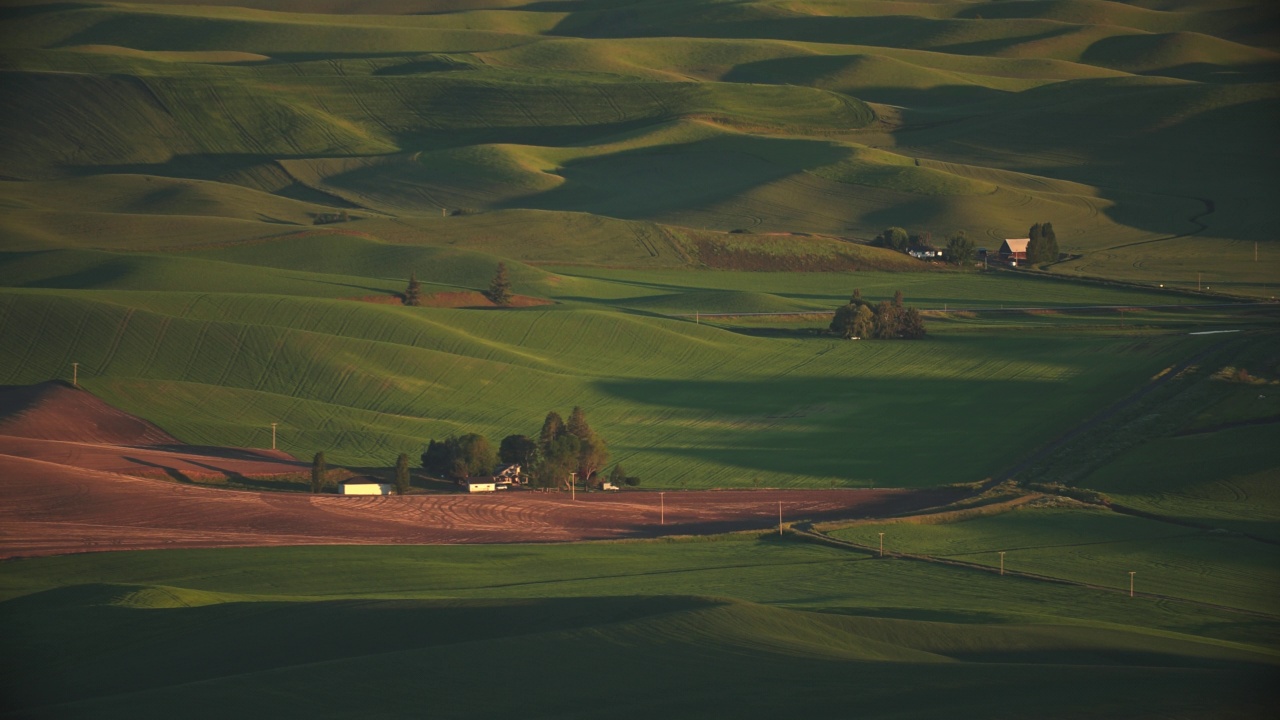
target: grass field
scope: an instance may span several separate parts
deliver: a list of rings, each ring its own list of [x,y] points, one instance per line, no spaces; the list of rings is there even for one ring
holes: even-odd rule
[[[855,700],[869,714],[927,715],[936,704],[998,717],[1091,715],[1117,717],[1143,707],[1191,717],[1221,712],[1259,714],[1276,661],[1275,621],[1192,604],[1160,603],[1102,592],[901,561],[878,561],[827,547],[742,537],[713,541],[529,547],[343,548],[132,553],[24,561],[5,566],[0,620],[25,661],[17,674],[6,674],[7,695],[23,717],[58,717],[72,712],[103,717],[215,706],[293,715],[341,716],[368,707],[365,696],[345,690],[353,678],[379,685],[377,707],[393,714],[429,702],[441,716],[499,717],[536,702],[537,714],[558,715],[606,702],[621,717],[665,713],[688,718],[715,711],[756,718],[784,708],[838,713]],[[1052,678],[1090,688],[1045,706],[1040,690]],[[501,694],[493,692],[493,678],[467,671],[505,657]],[[40,650],[57,637],[58,657]],[[638,686],[663,688],[662,693],[634,693]],[[264,649],[247,656],[240,650],[247,643]]]
[[[546,413],[580,407],[642,489],[924,487],[1014,477],[991,492],[1045,492],[1032,507],[940,524],[881,521],[832,531],[836,539],[937,559],[877,558],[854,548],[751,534],[673,541],[510,546],[340,547],[123,552],[14,561],[0,565],[0,694],[17,717],[618,717],[1270,717],[1280,655],[1276,421],[1280,411],[1276,310],[1232,301],[1274,299],[1280,274],[1274,228],[1280,83],[1275,4],[1247,0],[987,2],[782,1],[220,0],[80,4],[33,0],[0,8],[0,385],[70,377],[99,397],[195,445],[267,447],[276,424],[281,448],[302,459],[324,450],[331,464],[380,469],[448,434],[536,434]],[[867,243],[889,225],[931,235],[936,246],[959,229],[988,250],[1052,221],[1065,259],[1031,273],[929,264]],[[900,291],[929,317],[925,340],[847,342],[819,332],[855,289],[875,303]],[[504,261],[516,292],[550,304],[507,310],[399,306],[392,300],[413,272],[429,293],[482,291]]]
[[[989,517],[935,525],[906,524],[862,525],[832,532],[832,536],[878,548],[879,532],[884,532],[886,551],[935,556],[997,567],[1003,550],[1006,570],[1066,579],[1119,590],[1128,588],[1128,571],[1135,571],[1135,586],[1145,592],[1275,615],[1280,584],[1280,550],[1271,544],[1097,510],[1021,509]]]
[[[536,7],[484,2],[241,6],[168,3],[82,7],[42,3],[6,11],[0,54],[15,110],[3,117],[5,133],[24,140],[3,146],[6,243],[32,248],[75,246],[134,248],[260,239],[338,208],[354,211],[362,233],[417,245],[455,244],[508,257],[633,265],[707,263],[680,238],[739,229],[868,239],[889,224],[944,237],[960,228],[993,248],[1038,221],[1053,220],[1064,251],[1077,256],[1052,271],[1189,287],[1198,282],[1225,292],[1270,297],[1277,281],[1267,199],[1274,191],[1277,52],[1261,28],[1276,17],[1268,4],[1210,2],[1160,9],[1089,0],[979,8],[964,2],[899,4],[806,2],[639,4],[620,14],[610,1]],[[785,255],[831,257],[819,242],[798,237]]]

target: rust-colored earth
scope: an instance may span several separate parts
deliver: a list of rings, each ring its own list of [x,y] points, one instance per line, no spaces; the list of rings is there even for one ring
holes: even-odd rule
[[[330,544],[418,544],[552,542],[714,532],[776,526],[780,501],[784,520],[848,518],[889,514],[937,505],[956,498],[955,491],[857,490],[796,490],[579,493],[576,500],[564,493],[509,491],[483,495],[451,494],[369,497],[222,490],[128,475],[156,471],[172,475],[297,473],[308,465],[280,452],[185,446],[159,428],[109,406],[89,394],[58,382],[26,387],[0,387],[0,522],[0,558],[133,549]]]

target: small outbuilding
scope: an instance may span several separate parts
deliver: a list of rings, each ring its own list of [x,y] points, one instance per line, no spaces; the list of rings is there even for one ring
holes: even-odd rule
[[[999,254],[1002,259],[1012,262],[1027,260],[1027,247],[1029,243],[1029,238],[1022,238],[1020,239],[1009,239],[1005,240],[1000,249]]]
[[[373,478],[361,477],[348,479],[338,482],[338,494],[345,495],[391,495],[394,489],[392,484],[379,481]]]
[[[473,477],[466,479],[465,484],[469,493],[492,492],[496,492],[497,484],[493,477]]]

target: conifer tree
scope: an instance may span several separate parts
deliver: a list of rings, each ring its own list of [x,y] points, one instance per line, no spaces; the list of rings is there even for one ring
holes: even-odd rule
[[[421,306],[422,302],[422,295],[421,284],[416,278],[416,272],[411,274],[404,296],[404,304],[407,306]]]
[[[554,411],[550,411],[547,415],[540,433],[538,445],[544,457],[549,453],[553,442],[566,433],[564,422],[560,415]]]
[[[1026,249],[1026,262],[1033,264],[1041,262],[1041,258],[1044,253],[1044,240],[1042,232],[1042,225],[1036,222],[1029,230],[1028,235],[1029,239]]]
[[[311,493],[319,493],[323,492],[326,482],[326,464],[324,452],[318,452],[314,455],[311,473]]]
[[[505,306],[510,304],[512,296],[511,289],[511,285],[505,263],[499,262],[494,276],[490,282],[488,289],[484,294],[488,299],[496,305]]]
[[[1042,226],[1042,233],[1045,249],[1044,253],[1045,257],[1044,262],[1057,262],[1060,254],[1060,250],[1056,239],[1056,235],[1050,222],[1045,222]]]
[[[395,487],[397,495],[403,495],[407,493],[410,488],[410,483],[409,460],[407,454],[402,453],[398,456],[395,468]]]

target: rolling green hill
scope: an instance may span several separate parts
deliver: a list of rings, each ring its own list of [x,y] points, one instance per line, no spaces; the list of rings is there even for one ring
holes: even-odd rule
[[[990,245],[1051,219],[1073,258],[1053,271],[1186,286],[1193,271],[1233,293],[1270,296],[1276,264],[1251,261],[1254,241],[1271,248],[1266,198],[1274,193],[1274,145],[1267,140],[1277,118],[1275,10],[1264,3],[1212,2],[1164,6],[1085,0],[998,3],[772,2],[587,2],[525,5],[460,0],[456,2],[331,2],[320,5],[156,3],[73,6],[42,2],[5,10],[0,53],[9,98],[0,125],[12,141],[0,151],[7,177],[27,184],[5,189],[3,229],[11,243],[149,247],[157,233],[220,242],[264,237],[337,208],[396,223],[373,234],[386,238],[451,212],[551,211],[534,231],[499,249],[489,233],[450,230],[448,240],[488,251],[537,246],[551,260],[562,260],[544,236],[574,234],[580,261],[649,264],[610,241],[615,219],[664,224],[673,232],[746,229],[869,238],[889,224],[945,236],[961,227]],[[434,233],[411,233],[413,244],[438,244]],[[665,261],[685,265],[698,255],[675,253]]]
[[[210,707],[292,716],[342,716],[377,711],[410,713],[427,702],[440,714],[498,718],[516,712],[575,714],[606,706],[617,716],[702,717],[708,713],[760,718],[785,710],[839,715],[854,704],[867,714],[930,715],[939,707],[993,717],[1121,717],[1140,709],[1184,716],[1265,716],[1268,681],[1276,670],[1275,622],[1205,605],[1165,602],[907,561],[878,561],[832,548],[743,537],[715,541],[520,547],[318,548],[128,553],[21,561],[5,567],[0,618],[10,648],[26,660],[3,680],[12,708],[31,718],[80,713],[111,717]],[[493,677],[472,672],[493,662],[503,657],[502,692],[493,692]],[[1063,681],[1081,689],[1046,704],[1043,688]],[[376,699],[349,690],[353,682],[381,684]],[[662,692],[635,693],[638,685]]]

